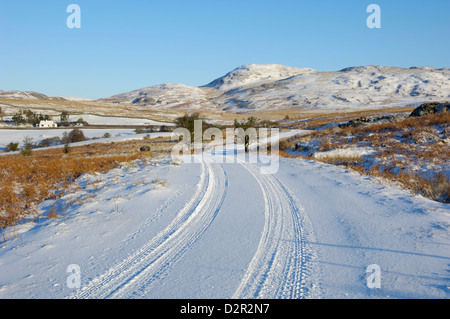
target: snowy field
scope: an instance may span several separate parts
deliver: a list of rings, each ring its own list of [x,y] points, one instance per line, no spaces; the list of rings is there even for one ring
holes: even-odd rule
[[[68,120],[74,122],[81,118],[85,121],[90,125],[150,125],[161,125],[172,126],[175,124],[171,123],[163,122],[145,119],[133,118],[116,117],[100,116],[88,114],[81,115],[70,115]],[[54,121],[59,121],[60,117],[58,116],[53,118]]]
[[[85,135],[89,140],[82,142],[72,143],[73,146],[80,145],[84,145],[93,143],[106,142],[122,141],[134,139],[142,139],[148,134],[153,138],[160,137],[166,137],[171,136],[171,132],[160,132],[139,134],[135,133],[134,129],[81,129]],[[62,138],[64,132],[69,132],[73,129],[61,130],[57,129],[51,130],[44,130],[0,130],[0,150],[4,150],[7,145],[11,142],[19,143],[19,145],[23,145],[23,141],[25,137],[29,137],[33,138],[33,143],[37,144],[46,138],[57,137]],[[101,138],[105,133],[109,133],[112,136],[108,138]],[[0,155],[13,154],[12,153],[0,153]],[[39,148],[35,150],[44,150],[48,148]],[[63,147],[63,145],[58,145],[57,147]],[[94,138],[100,138],[98,139],[92,139]]]
[[[62,208],[66,202],[78,200],[78,204],[66,209],[63,216],[55,221],[44,217],[56,205],[52,199],[40,204],[41,220],[15,227],[16,238],[4,243],[0,251],[0,298],[296,298],[449,298],[450,233],[450,211],[447,205],[435,202],[377,182],[372,178],[322,163],[295,159],[281,159],[277,174],[262,174],[258,165],[240,162],[218,163],[216,156],[202,163],[172,163],[167,157],[124,166],[104,174],[82,175],[79,180],[80,187],[57,203]],[[367,268],[376,264],[381,271],[380,287],[369,288]],[[68,287],[68,265],[78,265],[80,272],[80,288]]]
[[[18,142],[21,146],[25,137],[29,137],[33,138],[33,143],[38,143],[44,139],[48,138],[57,137],[62,138],[64,132],[69,133],[73,129],[41,129],[19,130],[12,130],[2,129],[0,132],[0,148],[3,148],[11,142]],[[105,133],[110,133],[113,137],[118,135],[123,136],[130,136],[135,135],[134,129],[81,129],[86,137],[91,139],[95,137],[101,138]]]
[[[57,137],[61,138],[65,132],[69,132],[74,128],[62,129],[10,129],[4,128],[6,129],[0,129],[0,150],[3,150],[11,141],[22,145],[25,137],[29,137],[33,138],[33,143],[37,144],[47,138]],[[84,115],[70,115],[68,120],[74,122],[81,118],[91,125],[105,125],[122,126],[145,125],[159,125],[172,126],[175,124],[145,119],[101,116],[86,114]],[[109,133],[113,137],[130,137],[135,134],[134,129],[110,129],[106,128],[98,129],[88,129],[81,127],[81,129],[86,137],[90,139],[95,138],[101,138],[105,133]],[[51,117],[54,121],[58,122],[60,118],[59,116]],[[11,121],[11,116],[4,116],[5,120]]]

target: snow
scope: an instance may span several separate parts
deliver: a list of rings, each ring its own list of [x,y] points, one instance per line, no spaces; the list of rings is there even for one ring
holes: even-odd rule
[[[79,128],[89,140],[81,142],[72,143],[73,146],[87,145],[93,143],[123,141],[137,139],[141,139],[148,134],[151,138],[172,136],[170,132],[160,132],[136,134],[134,129],[87,129]],[[32,129],[28,130],[24,129],[18,130],[1,129],[0,132],[0,149],[3,149],[11,142],[19,143],[19,146],[23,144],[24,137],[31,137],[34,144],[39,144],[43,139],[55,137],[63,138],[62,137],[65,132],[69,133],[72,129]],[[105,133],[109,133],[112,136],[108,138],[101,138]],[[42,148],[37,148],[40,150],[56,147],[63,147],[63,145],[59,145],[57,146]],[[11,154],[13,153],[0,153],[0,155]],[[100,138],[98,139],[92,139],[94,138]]]
[[[449,291],[448,284],[449,239],[448,232],[450,212],[447,205],[434,202],[418,196],[413,196],[399,189],[380,184],[368,177],[362,177],[358,174],[347,172],[341,168],[313,162],[298,161],[289,165],[280,165],[280,174],[287,184],[298,196],[315,230],[316,241],[311,243],[311,247],[318,253],[317,265],[321,268],[322,295],[336,298],[448,298]],[[381,289],[370,289],[362,284],[365,278],[366,266],[376,264],[381,267],[382,275]],[[323,177],[317,179],[318,173]]]
[[[8,129],[8,126],[3,126],[6,128],[0,130],[0,149],[4,149],[10,142],[15,142],[21,144],[25,137],[29,137],[33,138],[33,143],[37,144],[44,139],[48,138],[57,137],[62,138],[64,132],[69,132],[74,128],[62,129],[48,129],[42,128],[26,129]],[[70,115],[68,120],[74,122],[81,118],[89,124],[91,125],[132,126],[147,125],[154,126],[174,126],[174,124],[146,119],[101,116],[88,114],[84,114],[82,115]],[[109,133],[112,138],[116,137],[120,135],[122,140],[126,137],[131,137],[135,135],[135,129],[121,129],[115,128],[111,129],[107,128],[96,129],[79,127],[88,139],[101,138],[105,133]],[[55,122],[59,122],[60,116],[53,116],[52,118]],[[5,120],[10,120],[10,117],[5,117]]]
[[[197,109],[204,104],[208,104],[206,91],[198,87],[180,84],[165,83],[158,85],[152,86],[116,95],[105,100],[109,101],[113,100],[122,103],[128,103],[136,106],[158,108],[170,108],[177,107],[182,104],[190,108]]]
[[[292,159],[280,159],[278,173],[262,174],[257,164],[239,162],[219,163],[208,155],[202,163],[172,163],[170,158],[159,158],[151,161],[124,165],[107,173],[81,176],[73,193],[65,196],[56,204],[64,208],[64,215],[55,221],[44,218],[54,204],[54,200],[48,200],[39,206],[42,217],[39,221],[15,227],[16,238],[4,243],[0,251],[0,298],[295,298],[449,298],[448,280],[450,212],[447,205],[431,201],[342,168],[311,161]],[[367,285],[367,267],[373,264],[379,265],[381,272],[381,288],[370,289]],[[79,265],[81,272],[81,288],[67,287],[67,267],[73,264]],[[156,179],[165,180],[165,185],[154,183]],[[74,200],[75,204],[67,208],[64,204]]]
[[[18,130],[2,129],[0,132],[0,148],[4,148],[8,144],[11,142],[18,142],[20,145],[25,137],[29,137],[33,138],[33,143],[38,143],[44,139],[54,137],[58,137],[62,138],[64,131],[68,133],[73,129],[30,129]],[[134,129],[85,129],[81,128],[84,134],[87,138],[102,137],[106,133],[110,133],[112,137],[118,135],[116,134],[121,134],[121,136],[126,136],[135,135]]]
[[[275,64],[247,64],[239,67],[206,85],[200,87],[188,86],[180,84],[162,84],[114,96],[104,101],[131,103],[133,107],[158,109],[173,108],[196,109],[203,108],[239,112],[255,110],[312,109],[347,110],[387,107],[417,106],[426,101],[447,101],[450,97],[450,68],[421,67],[403,68],[374,65],[349,67],[338,71],[318,71],[307,68],[297,68]],[[137,102],[140,98],[151,98],[151,101]]]
[[[323,152],[317,152],[313,154],[313,157],[317,159],[330,158],[342,157],[353,158],[360,158],[363,156],[370,155],[374,153],[374,150],[372,149],[367,148],[363,147],[350,147],[352,148],[336,149],[332,150]]]
[[[247,64],[239,67],[226,74],[226,75],[215,80],[204,87],[211,87],[217,90],[223,91],[227,91],[234,88],[252,84],[261,84],[265,82],[278,80],[288,78],[296,75],[313,73],[318,71],[306,68],[297,68],[275,64]]]
[[[41,93],[39,93],[31,91],[20,91],[14,90],[16,91],[0,91],[0,98],[5,99],[49,99],[49,97]]]
[[[90,125],[110,125],[125,126],[130,125],[128,126],[137,125],[159,125],[172,126],[175,124],[171,123],[163,122],[146,119],[130,118],[120,117],[116,117],[100,116],[88,114],[84,114],[82,115],[70,115],[68,120],[74,122],[81,118],[85,121]],[[56,115],[53,119],[59,122],[60,117]]]
[[[349,109],[375,107],[417,105],[426,101],[436,101],[448,99],[450,90],[449,71],[445,69],[430,68],[424,69],[411,69],[377,66],[365,66],[348,68],[340,71],[330,72],[311,72],[297,75],[270,83],[241,86],[214,99],[217,104],[228,105],[234,101],[227,110],[231,111],[241,109],[243,105],[235,101],[245,102],[246,107],[252,109],[289,109],[296,108],[319,109]]]
[[[91,102],[95,100],[93,100],[88,98],[74,97],[61,97],[64,98],[66,100],[70,101],[87,102]]]

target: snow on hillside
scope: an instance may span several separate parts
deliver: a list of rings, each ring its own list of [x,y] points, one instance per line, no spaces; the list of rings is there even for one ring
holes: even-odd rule
[[[225,75],[204,86],[207,87],[211,87],[220,91],[227,91],[234,88],[256,83],[279,80],[301,74],[308,74],[316,72],[316,70],[304,68],[297,68],[275,64],[264,64],[260,65],[254,64],[249,64],[238,67]]]
[[[415,105],[428,101],[444,101],[450,99],[450,68],[416,67],[404,68],[381,66],[363,66],[351,67],[338,71],[322,72],[306,68],[296,68],[274,64],[258,65],[250,64],[239,67],[202,87],[196,87],[177,84],[163,84],[114,96],[104,101],[123,102],[143,107],[160,108],[176,108],[195,109],[200,107],[242,112],[256,110],[299,109],[317,109],[358,108]]]
[[[215,102],[224,105],[226,110],[278,109],[307,108],[329,109],[338,108],[358,108],[392,106],[396,106],[412,104],[419,104],[425,101],[445,100],[450,98],[450,69],[420,68],[412,68],[408,69],[378,66],[366,66],[349,68],[335,72],[316,72],[294,76],[290,78],[260,85],[237,88],[231,94],[223,95],[215,99]]]
[[[10,91],[6,91],[0,90],[0,99],[4,99],[33,100],[52,100],[69,101],[88,102],[92,102],[93,100],[85,98],[75,97],[70,97],[48,96],[42,93],[31,91],[20,91],[16,90]]]
[[[139,106],[147,106],[167,108],[182,106],[187,106],[194,109],[200,107],[200,105],[207,102],[207,96],[205,90],[197,87],[179,84],[165,83],[158,85],[152,86],[129,92],[113,96],[104,100],[133,104]]]
[[[30,91],[20,91],[14,90],[16,91],[0,91],[0,99],[40,99],[44,100],[57,99],[63,99],[61,98],[52,98],[44,94],[36,92]]]
[[[349,67],[341,70],[324,72],[306,68],[298,68],[274,64],[248,64],[239,67],[206,85],[199,87],[180,84],[166,83],[152,86],[116,95],[93,102],[86,99],[73,98],[50,97],[36,92],[0,91],[0,99],[58,99],[90,103],[103,102],[120,103],[137,110],[154,109],[175,109],[192,110],[205,109],[238,112],[245,112],[255,110],[298,109],[350,109],[373,108],[396,106],[415,106],[428,101],[445,101],[450,99],[450,68],[418,67],[404,68],[374,65]]]

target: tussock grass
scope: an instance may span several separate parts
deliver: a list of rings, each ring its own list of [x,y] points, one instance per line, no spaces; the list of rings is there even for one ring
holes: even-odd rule
[[[351,156],[345,156],[335,155],[333,156],[323,157],[315,159],[318,161],[323,162],[328,164],[345,166],[362,164],[364,161],[363,157],[357,155]]]
[[[414,108],[406,107],[402,107],[400,108],[393,108],[373,109],[353,111],[345,110],[337,111],[317,110],[313,111],[291,110],[286,114],[290,118],[280,123],[290,123],[288,127],[300,129],[316,129],[329,124],[353,120],[365,116],[380,116],[390,114],[400,114],[413,112]],[[273,114],[271,118],[277,118]]]
[[[450,118],[450,112],[419,117],[410,117],[400,121],[357,126],[355,127],[349,126],[341,128],[335,127],[318,130],[285,143],[288,147],[279,153],[283,156],[295,157],[296,153],[291,144],[297,145],[298,150],[310,150],[310,152],[297,152],[298,156],[331,164],[345,166],[361,173],[378,177],[398,183],[412,192],[440,202],[450,203],[450,182],[448,172],[448,160],[450,156],[449,134]],[[367,147],[374,151],[373,155],[360,158],[345,158],[337,157],[315,158],[311,156],[316,152],[322,152],[353,147]]]
[[[367,169],[360,163],[357,164],[353,163],[346,163],[347,168],[355,170],[364,175],[369,175],[398,183],[399,185],[415,194],[421,195],[433,200],[444,203],[450,203],[450,181],[448,175],[443,171],[436,171],[431,177],[427,178],[418,173],[401,170],[396,172],[394,171],[395,167],[394,166],[381,168],[378,164],[373,166],[369,169]]]
[[[145,142],[152,143],[154,152],[141,153],[139,149],[143,141],[136,141],[92,144],[84,146],[72,146],[70,152],[65,154],[61,148],[45,150],[36,150],[29,156],[25,157],[19,154],[4,155],[0,157],[0,229],[16,225],[16,224],[27,219],[32,219],[38,216],[38,204],[47,199],[58,199],[68,193],[77,191],[76,179],[84,173],[106,172],[124,163],[130,163],[135,160],[152,157],[169,152],[171,144],[160,139]],[[66,201],[66,207],[59,207],[55,204],[54,208],[48,212],[47,217],[55,219],[71,206],[77,204],[76,199]]]
[[[157,178],[151,181],[153,182],[150,183],[158,185],[162,187],[166,187],[167,185],[167,181],[165,179],[161,179]]]

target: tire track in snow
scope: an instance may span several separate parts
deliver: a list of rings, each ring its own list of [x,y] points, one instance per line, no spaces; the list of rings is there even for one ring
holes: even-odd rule
[[[241,282],[231,298],[240,299],[263,298],[271,299],[280,298],[292,299],[308,297],[309,285],[307,276],[310,270],[308,262],[312,258],[312,253],[305,243],[312,232],[307,230],[308,222],[302,213],[302,208],[298,206],[297,201],[287,188],[274,176],[270,174],[261,174],[258,166],[252,164],[245,163],[241,164],[251,173],[260,186],[263,193],[265,204],[265,224],[257,250]]]
[[[178,214],[176,218],[162,231],[150,241],[133,254],[120,263],[112,267],[105,273],[93,280],[86,286],[74,294],[70,298],[118,298],[127,297],[148,287],[154,280],[159,278],[166,269],[178,261],[187,250],[201,236],[218,214],[226,195],[228,187],[228,178],[221,166],[217,164],[203,163],[201,177],[194,195]]]

